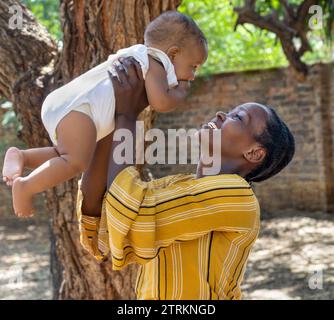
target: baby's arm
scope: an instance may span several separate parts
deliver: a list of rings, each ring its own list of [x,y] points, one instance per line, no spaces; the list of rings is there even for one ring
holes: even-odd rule
[[[166,112],[170,111],[174,109],[182,103],[187,96],[188,92],[189,85],[187,81],[180,81],[178,86],[174,88],[170,89],[168,86],[166,71],[160,63],[149,57],[150,62],[150,66],[148,71],[146,75],[145,84],[148,100],[149,104],[158,112]]]

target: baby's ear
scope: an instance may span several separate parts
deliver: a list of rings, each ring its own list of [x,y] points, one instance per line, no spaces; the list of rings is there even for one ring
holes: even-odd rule
[[[169,48],[166,53],[170,59],[172,62],[174,58],[175,58],[176,54],[180,52],[180,48],[177,46],[173,46]]]

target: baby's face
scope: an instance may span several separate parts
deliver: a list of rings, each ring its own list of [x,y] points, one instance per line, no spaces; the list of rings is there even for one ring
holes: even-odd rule
[[[174,66],[176,74],[178,80],[191,81],[195,80],[195,75],[198,68],[206,61],[208,54],[208,50],[206,44],[193,41],[181,48],[179,52],[173,57],[172,62]]]

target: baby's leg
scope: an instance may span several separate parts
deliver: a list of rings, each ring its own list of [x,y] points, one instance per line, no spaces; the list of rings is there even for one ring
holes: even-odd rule
[[[81,185],[81,189],[83,196],[83,201],[81,210],[84,215],[95,216],[101,216],[102,201],[106,190],[107,182],[108,166],[110,150],[112,144],[113,136],[113,132],[107,136],[99,141],[97,144],[93,158],[87,171],[84,172],[82,179]]]
[[[57,148],[60,155],[59,157],[55,157],[47,161],[37,168],[26,177],[22,178],[20,177],[14,180],[12,189],[15,214],[27,216],[31,215],[32,207],[32,196],[37,193],[44,191],[70,179],[87,169],[91,160],[96,144],[96,129],[94,124],[90,117],[81,112],[73,111],[62,119],[57,128],[58,144]]]
[[[2,174],[4,183],[5,181],[8,186],[11,186],[14,180],[18,177],[22,176],[24,168],[34,169],[38,167],[43,163],[59,155],[55,148],[56,147],[49,147],[29,149],[25,150],[21,150],[15,147],[12,147],[7,150],[5,157]]]

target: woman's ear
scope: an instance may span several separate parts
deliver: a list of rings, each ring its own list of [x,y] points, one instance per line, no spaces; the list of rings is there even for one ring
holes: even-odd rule
[[[180,52],[180,48],[177,46],[173,46],[169,48],[166,53],[168,57],[169,57],[172,62],[173,62],[174,58],[175,58],[176,54]]]
[[[244,153],[244,158],[246,159],[250,162],[256,164],[261,163],[264,159],[266,155],[266,150],[262,147],[257,145],[253,147]]]

